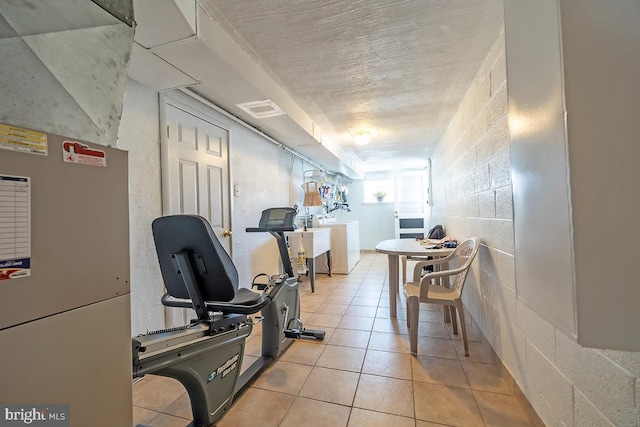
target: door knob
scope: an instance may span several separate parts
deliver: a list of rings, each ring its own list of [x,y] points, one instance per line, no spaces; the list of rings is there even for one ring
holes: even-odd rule
[[[232,231],[226,230],[224,230],[223,233],[223,237],[228,237],[232,235]]]

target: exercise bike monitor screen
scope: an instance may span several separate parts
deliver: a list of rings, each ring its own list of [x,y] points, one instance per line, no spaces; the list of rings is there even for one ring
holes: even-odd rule
[[[294,220],[297,212],[296,209],[288,207],[281,207],[277,208],[270,208],[263,211],[258,228],[247,228],[246,232],[271,231],[294,231]]]

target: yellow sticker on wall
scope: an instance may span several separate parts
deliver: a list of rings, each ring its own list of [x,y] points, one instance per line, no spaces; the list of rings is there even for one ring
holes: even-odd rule
[[[24,152],[42,155],[48,155],[48,146],[46,133],[40,132],[0,123],[0,149]]]

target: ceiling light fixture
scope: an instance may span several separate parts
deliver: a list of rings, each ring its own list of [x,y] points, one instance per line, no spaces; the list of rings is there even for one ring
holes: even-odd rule
[[[357,145],[365,145],[371,142],[371,133],[367,131],[360,131],[353,136],[354,140]]]

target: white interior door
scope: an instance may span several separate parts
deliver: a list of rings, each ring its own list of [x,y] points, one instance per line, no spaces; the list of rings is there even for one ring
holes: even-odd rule
[[[423,170],[418,171],[410,171],[400,172],[395,175],[395,187],[394,191],[395,197],[395,238],[414,238],[422,236],[426,233],[425,229],[428,225],[428,221],[429,207],[427,203],[428,187],[427,173]]]
[[[229,168],[228,149],[229,131],[198,115],[187,112],[170,102],[165,103],[164,128],[162,143],[163,167],[162,174],[163,196],[163,210],[165,215],[178,214],[196,214],[208,219],[214,232],[228,253],[231,254],[231,227],[229,189]],[[195,317],[193,310],[166,308],[166,325],[170,327],[187,324],[189,319]]]

